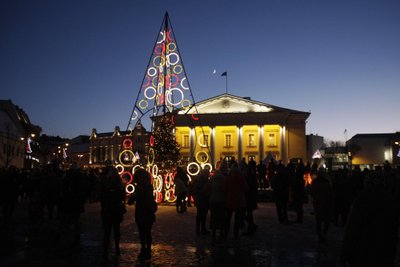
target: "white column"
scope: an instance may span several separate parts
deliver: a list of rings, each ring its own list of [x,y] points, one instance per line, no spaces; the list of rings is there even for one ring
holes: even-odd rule
[[[237,127],[238,143],[238,162],[241,162],[242,156],[243,158],[242,143],[242,128],[244,127],[240,126],[238,127]]]
[[[213,166],[215,166],[215,161],[216,163],[215,156],[215,127],[210,127],[210,145],[209,149],[210,157],[211,157],[210,162],[212,165]]]
[[[281,126],[280,129],[280,144],[281,148],[280,151],[281,155],[281,159],[284,164],[286,164],[288,160],[287,158],[286,135],[286,126]]]
[[[259,125],[258,127],[259,139],[259,155],[260,161],[264,159],[265,154],[264,149],[264,127],[263,125]]]
[[[195,128],[190,128],[190,132],[189,141],[190,145],[189,154],[189,161],[190,163],[193,159],[194,155],[195,150],[194,152],[195,142],[198,141],[194,139],[196,139],[195,134]]]

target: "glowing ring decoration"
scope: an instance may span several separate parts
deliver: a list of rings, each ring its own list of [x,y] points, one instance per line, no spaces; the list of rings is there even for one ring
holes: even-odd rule
[[[177,64],[177,65],[174,66],[173,71],[175,74],[179,74],[182,73],[183,69],[182,65]]]
[[[165,65],[166,61],[165,62],[165,58],[162,54],[162,56],[158,56],[154,57],[153,61],[153,65],[156,66],[161,67]],[[162,67],[161,69],[158,70],[161,71],[162,71]],[[158,63],[157,61],[159,60],[159,64],[156,63]]]
[[[209,163],[202,163],[201,165],[202,169],[206,169],[204,168],[208,166],[209,167],[209,171],[212,172],[213,168],[211,164]]]
[[[184,95],[181,89],[174,87],[176,88],[171,88],[171,89],[167,91],[167,101],[170,105],[175,106],[179,106],[177,105],[181,104],[184,99]],[[173,91],[177,91],[181,93],[181,97],[180,101],[179,101],[175,103],[172,102],[171,96],[173,96]]]
[[[133,112],[133,115],[136,115],[134,116],[132,116],[131,120],[136,120],[138,118],[138,114],[136,110]]]
[[[145,99],[143,99],[139,101],[138,106],[142,109],[147,109],[149,105],[148,101]],[[144,105],[141,103],[145,103]]]
[[[120,164],[119,164],[114,167],[117,169],[119,175],[120,174],[124,172],[124,166],[123,166]]]
[[[153,135],[150,135],[150,139],[149,140],[150,146],[154,146],[154,144],[155,140]]]
[[[171,188],[170,190],[166,190],[165,195],[165,199],[169,202],[171,203],[176,201],[176,195],[174,193],[175,189],[173,187],[173,189]],[[172,192],[172,197],[171,195]]]
[[[204,140],[204,135],[205,134],[201,133],[198,138],[198,140],[197,140],[199,145],[202,147],[207,147],[208,145],[209,144],[204,144],[204,141],[202,144],[201,139],[202,136],[203,138],[203,142]]]
[[[163,105],[165,101],[164,94],[161,93],[157,95],[156,98],[156,105]]]
[[[133,164],[133,160],[135,159],[135,155],[134,155],[133,151],[125,149],[125,150],[122,151],[119,156],[119,162],[120,162],[122,166],[127,167],[131,167]],[[126,152],[130,153],[132,156],[132,164],[125,164],[123,159],[121,158]]]
[[[147,72],[147,73],[150,77],[154,77],[157,73],[157,69],[154,67],[150,67]],[[155,71],[152,73],[150,73],[150,71]]]
[[[164,53],[165,51],[165,44],[163,43],[159,44],[157,44],[154,50],[155,54],[160,55]]]
[[[123,144],[123,148],[125,149],[128,148],[132,148],[132,146],[133,144],[131,139],[127,138],[125,138],[122,143]]]
[[[159,171],[158,167],[155,163],[152,167],[152,172],[151,172],[154,178],[155,177],[158,175],[158,171]]]
[[[173,42],[169,42],[167,45],[167,50],[166,48],[167,53],[168,53],[172,52],[176,50],[176,44]],[[172,44],[173,48],[170,47]]]
[[[171,53],[167,55],[166,54],[167,63],[167,67],[168,65],[168,64],[173,66],[177,64],[178,63],[180,59],[178,54],[174,52],[172,53]],[[171,62],[171,56],[175,56],[176,57],[176,61],[175,62]]]
[[[188,174],[185,175],[188,177],[188,181],[191,182],[192,180],[191,176]]]
[[[160,77],[155,76],[155,77],[152,78],[152,83],[151,83],[154,88],[158,87],[157,88],[160,86],[161,83],[161,86],[164,86],[164,78],[162,77],[165,77],[161,74],[160,73]]]
[[[172,173],[167,173],[165,176],[164,181],[165,187],[168,189],[172,188],[170,187],[174,185],[173,180],[174,182],[173,175]]]
[[[151,148],[149,149],[148,160],[148,165],[151,166],[154,164],[155,157],[155,153],[153,148]]]
[[[146,81],[147,82],[143,84],[143,88],[150,85],[150,76],[148,75],[145,76]]]
[[[191,101],[188,99],[184,99],[181,103],[181,105],[182,109],[186,110],[187,109],[191,106]]]
[[[153,195],[155,199],[156,203],[161,203],[163,199],[162,193],[161,192],[157,192],[155,191],[154,190]]]
[[[159,83],[157,87],[157,93],[159,94],[163,94],[163,90],[164,90],[163,84]]]
[[[156,43],[159,44],[165,41],[165,34],[162,30],[160,33],[161,36],[162,34],[162,39],[161,40]]]
[[[139,165],[135,165],[132,169],[132,174],[134,174],[136,170],[136,169],[141,168],[143,168]]]
[[[209,156],[207,152],[203,151],[198,151],[200,152],[197,152],[195,157],[197,161],[201,164],[204,164],[208,162]],[[198,159],[198,156],[202,154],[200,153],[202,153],[206,155],[206,159],[203,161]]]
[[[133,180],[133,177],[131,173],[127,171],[124,172],[120,174],[121,179],[127,183],[125,184],[131,184]],[[127,175],[129,176],[129,181],[125,178],[122,176]]]
[[[187,90],[190,88],[185,86],[184,87],[183,83],[186,79],[186,77],[185,77],[181,80],[180,84],[182,88],[182,89]]]
[[[135,186],[132,184],[128,184],[126,187],[125,191],[129,194],[130,194],[134,193],[135,189]],[[132,189],[127,189],[130,188]]]
[[[170,87],[175,87],[179,82],[179,78],[177,74],[171,74],[169,75]],[[174,77],[176,79],[174,83],[172,81],[172,77]]]
[[[147,99],[154,99],[156,95],[156,93],[157,93],[155,88],[151,86],[147,87],[144,91],[144,94]],[[150,96],[148,96],[148,93],[147,93],[149,89],[154,91],[154,94]]]
[[[159,175],[155,177],[153,181],[153,187],[155,191],[160,192],[162,191],[163,183],[162,177],[163,176]]]
[[[187,167],[187,173],[193,176],[198,175],[200,171],[201,168],[200,168],[199,164],[195,162],[192,162],[188,164]],[[191,170],[190,170],[192,165],[197,167],[197,171],[195,172],[191,172]]]
[[[170,28],[170,30],[166,32],[167,42],[169,41],[173,41],[173,38],[171,36],[172,31]]]
[[[197,117],[196,118],[194,112],[191,116],[193,120],[197,121],[198,120],[200,119]]]

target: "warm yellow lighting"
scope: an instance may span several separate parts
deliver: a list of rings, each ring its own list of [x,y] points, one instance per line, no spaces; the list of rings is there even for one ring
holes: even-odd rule
[[[21,141],[25,141],[23,140],[26,138],[22,137],[20,139]]]
[[[32,139],[33,138],[36,136],[33,132],[31,135]]]
[[[69,143],[64,144],[68,147],[69,145]]]

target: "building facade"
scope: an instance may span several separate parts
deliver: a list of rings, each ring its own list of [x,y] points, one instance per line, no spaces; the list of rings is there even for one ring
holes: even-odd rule
[[[350,161],[353,166],[358,165],[361,167],[372,168],[377,165],[382,165],[386,161],[395,166],[400,166],[400,131],[395,133],[367,134],[357,134],[350,139],[346,143],[350,157]]]
[[[197,103],[195,107],[179,111],[174,117],[176,140],[181,146],[181,155],[188,161],[195,159],[199,162],[209,162],[214,165],[221,159],[240,159],[245,158],[246,161],[253,159],[257,162],[266,158],[270,154],[277,160],[287,161],[296,158],[306,159],[306,144],[305,125],[310,113],[283,108],[252,100],[247,97],[240,97],[229,94],[223,94]]]
[[[148,144],[149,143],[150,133],[146,131],[146,130],[141,123],[138,123],[135,128],[131,131],[120,131],[120,127],[116,126],[114,132],[98,133],[96,129],[93,129],[89,139],[89,167],[94,168],[100,167],[104,167],[107,160],[113,163],[118,163],[119,159],[119,154],[121,150],[122,146],[122,142],[125,137],[129,136],[132,140],[133,146],[132,150],[140,155],[145,155]]]
[[[27,114],[10,100],[0,100],[0,167],[8,168],[10,166],[14,166],[18,168],[30,168],[40,163],[39,156],[39,146],[36,139],[39,137],[41,131],[40,127],[32,124]]]

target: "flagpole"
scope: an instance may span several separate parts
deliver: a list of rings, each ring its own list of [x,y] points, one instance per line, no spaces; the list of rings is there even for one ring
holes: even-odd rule
[[[228,74],[226,74],[226,95],[228,92]],[[227,73],[227,72],[226,71],[226,73]]]

